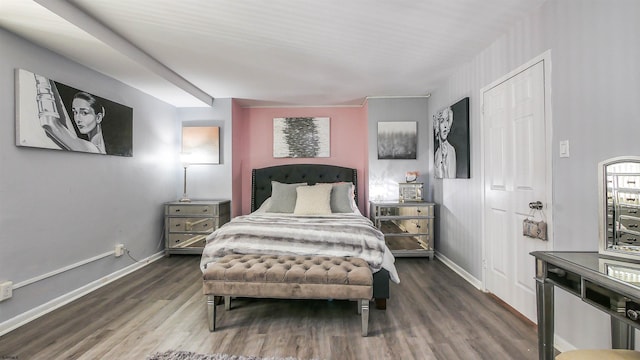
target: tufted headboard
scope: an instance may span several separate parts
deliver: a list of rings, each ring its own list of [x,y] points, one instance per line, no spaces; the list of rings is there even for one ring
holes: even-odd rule
[[[271,181],[277,181],[283,183],[291,183],[306,182],[311,185],[318,183],[349,182],[354,183],[355,200],[357,204],[357,169],[330,165],[318,164],[291,164],[255,169],[252,170],[252,185],[251,212],[256,211],[265,200],[271,196]]]

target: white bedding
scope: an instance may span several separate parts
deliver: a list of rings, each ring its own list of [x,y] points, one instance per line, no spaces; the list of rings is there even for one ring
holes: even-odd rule
[[[319,256],[349,256],[361,258],[368,262],[373,272],[379,271],[382,267],[389,271],[390,279],[396,283],[400,281],[395,265],[395,258],[384,242],[384,235],[365,217],[358,212],[326,215],[299,215],[276,213],[268,213],[261,209],[249,215],[238,216],[208,236],[201,262],[201,270],[205,269],[207,264],[216,260],[227,254],[261,254]]]

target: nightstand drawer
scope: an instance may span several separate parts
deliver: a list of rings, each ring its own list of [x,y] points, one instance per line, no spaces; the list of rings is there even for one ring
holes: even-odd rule
[[[428,219],[407,219],[400,221],[400,227],[404,229],[407,233],[416,234],[429,234],[428,227]]]
[[[212,205],[171,205],[167,206],[167,215],[188,215],[217,216],[219,215],[218,206]]]
[[[206,237],[221,226],[230,221],[231,213],[230,200],[193,200],[190,202],[179,202],[177,201],[165,203],[164,209],[165,251],[167,255],[172,253],[193,254],[201,254],[205,244]]]
[[[169,219],[169,232],[212,232],[215,227],[216,229],[219,225],[219,218],[210,218],[196,217],[192,218],[184,217],[173,217]]]
[[[204,248],[208,234],[193,234],[177,233],[173,233],[168,236],[167,243],[170,248]]]
[[[399,215],[404,216],[433,216],[433,211],[432,213],[433,207],[431,206],[404,206],[399,208]]]

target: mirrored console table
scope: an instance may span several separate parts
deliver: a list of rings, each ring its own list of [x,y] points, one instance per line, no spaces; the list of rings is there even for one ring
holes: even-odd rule
[[[640,261],[629,260],[601,255],[597,252],[532,252],[531,255],[535,257],[535,267],[538,331],[538,347],[539,359],[550,360],[554,359],[554,286],[579,297],[585,302],[609,314],[611,318],[611,331],[612,347],[619,349],[634,349],[634,328],[640,328]]]

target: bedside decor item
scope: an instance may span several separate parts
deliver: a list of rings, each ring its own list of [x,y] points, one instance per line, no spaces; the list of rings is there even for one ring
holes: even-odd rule
[[[466,97],[453,105],[437,112],[433,117],[434,139],[434,166],[435,178],[470,178],[470,157],[469,134],[469,98]]]
[[[399,201],[401,202],[422,201],[423,183],[410,182],[412,183],[398,183],[399,189]]]
[[[184,169],[183,190],[183,195],[181,199],[178,201],[183,202],[189,202],[192,201],[188,198],[187,193],[187,168],[189,167],[190,163],[190,154],[184,153],[183,152],[180,156],[181,162]]]
[[[289,117],[285,118],[273,118],[273,158],[307,158],[330,157],[330,118],[326,117]]]
[[[377,146],[378,154],[378,159],[417,159],[417,122],[378,122]]]
[[[132,157],[133,109],[87,92],[63,84],[43,76],[21,69],[16,69],[16,145],[20,146]]]
[[[405,181],[408,183],[414,182],[416,181],[418,176],[419,176],[419,172],[417,171],[407,171],[405,175]]]

